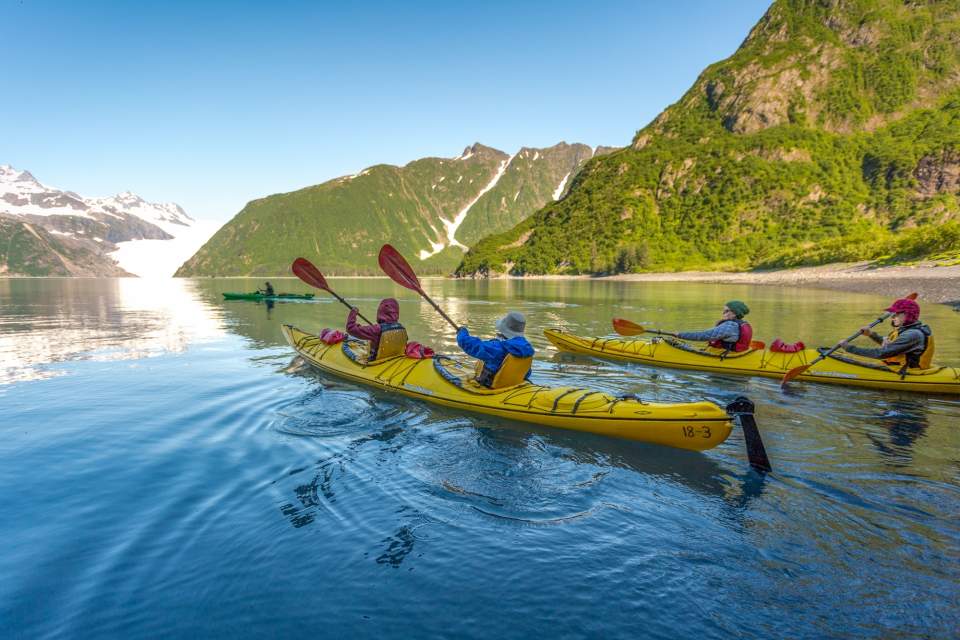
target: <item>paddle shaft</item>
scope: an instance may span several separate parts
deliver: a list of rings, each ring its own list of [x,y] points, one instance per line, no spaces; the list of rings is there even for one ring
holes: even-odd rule
[[[849,342],[855,339],[862,334],[862,329],[861,329],[843,341],[837,344],[828,351],[823,353],[806,367],[809,367],[827,358],[841,347],[844,342]],[[888,312],[868,325],[867,328],[872,328],[882,323],[894,314],[889,312]]]
[[[348,308],[352,310],[354,307],[348,303],[345,299],[333,291],[329,289],[326,290]],[[358,310],[358,317],[368,324],[376,324],[371,322]]]
[[[655,329],[648,329],[640,325],[628,320],[620,318],[613,318],[613,325],[614,329],[619,335],[630,336],[639,335],[645,333],[652,333],[656,335],[664,335],[677,337],[675,333],[667,332]]]
[[[305,283],[318,289],[324,290],[332,295],[347,308],[352,310],[354,307],[329,287],[322,273],[308,260],[304,258],[297,258],[292,265],[292,270],[295,275]],[[362,320],[368,324],[373,324],[364,316],[358,311],[358,315]]]
[[[432,305],[437,312],[455,329],[453,330],[458,330],[459,326],[426,294],[422,289],[418,289],[418,291],[423,298]]]
[[[382,270],[395,282],[408,289],[415,291],[425,299],[456,331],[459,327],[425,292],[421,286],[415,272],[403,256],[391,244],[386,244],[381,247],[378,257],[378,262]]]

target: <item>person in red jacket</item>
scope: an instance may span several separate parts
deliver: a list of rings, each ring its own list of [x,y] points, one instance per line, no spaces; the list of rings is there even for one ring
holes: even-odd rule
[[[734,352],[746,351],[750,348],[753,332],[749,323],[743,319],[750,311],[748,307],[744,302],[737,300],[731,300],[726,303],[722,312],[721,318],[713,328],[704,331],[694,332],[681,332],[676,334],[678,338],[691,341],[707,341],[709,346],[723,349]]]
[[[403,355],[407,340],[407,333],[403,325],[399,323],[399,306],[397,300],[389,297],[380,302],[377,313],[377,324],[367,325],[361,325],[356,322],[359,311],[356,307],[350,309],[346,323],[346,329],[350,335],[370,342],[368,361]]]

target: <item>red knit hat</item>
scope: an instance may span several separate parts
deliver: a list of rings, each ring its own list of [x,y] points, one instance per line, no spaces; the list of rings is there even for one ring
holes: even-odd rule
[[[905,298],[896,300],[891,306],[886,309],[888,312],[895,313],[905,313],[905,324],[911,324],[919,319],[920,311],[919,305],[912,299]]]

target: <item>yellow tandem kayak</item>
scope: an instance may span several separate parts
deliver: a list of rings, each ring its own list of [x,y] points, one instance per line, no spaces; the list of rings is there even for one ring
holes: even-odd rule
[[[415,359],[402,356],[371,362],[365,362],[366,342],[349,339],[339,344],[327,345],[317,336],[283,324],[282,331],[287,341],[304,359],[319,370],[363,384],[448,407],[515,420],[692,450],[707,450],[727,440],[737,417],[745,431],[752,465],[760,469],[769,470],[765,452],[760,460],[750,448],[764,449],[752,415],[753,405],[745,398],[738,398],[725,409],[710,401],[667,404],[646,403],[634,397],[620,398],[598,391],[573,387],[546,387],[526,381],[516,386],[492,391],[473,382],[474,361],[466,356],[437,356],[427,359]]]
[[[813,361],[821,354],[812,348],[793,353],[779,353],[765,349],[725,354],[722,350],[709,347],[697,347],[676,339],[664,337],[650,340],[616,337],[582,337],[560,330],[548,329],[543,333],[559,350],[658,366],[731,374],[780,378],[791,369]],[[902,377],[897,370],[876,361],[847,354],[837,353],[816,364],[799,376],[796,380],[915,392],[943,394],[960,394],[960,368],[936,366],[928,369],[909,369]]]

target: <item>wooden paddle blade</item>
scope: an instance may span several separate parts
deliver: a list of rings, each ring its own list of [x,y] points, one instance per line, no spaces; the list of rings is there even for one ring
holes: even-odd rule
[[[812,366],[812,364],[807,364],[796,367],[788,371],[784,376],[781,382],[781,386],[785,386],[787,384],[792,380],[798,376],[802,374]]]
[[[422,290],[418,278],[409,264],[397,250],[389,244],[386,244],[381,247],[378,258],[378,261],[381,268],[392,280],[404,287],[422,294]]]
[[[306,283],[317,288],[330,292],[331,291],[322,273],[307,259],[300,257],[294,261],[291,268],[293,273],[299,278]]]
[[[751,341],[749,347],[753,350],[762,350],[766,348],[765,342],[761,341]]]
[[[626,336],[631,336],[643,334],[646,331],[644,327],[633,322],[622,318],[613,318],[612,322],[615,333]]]

